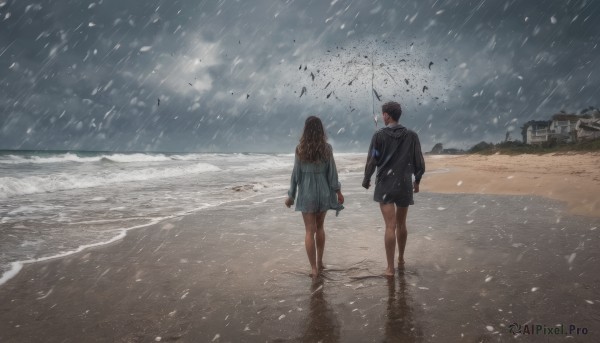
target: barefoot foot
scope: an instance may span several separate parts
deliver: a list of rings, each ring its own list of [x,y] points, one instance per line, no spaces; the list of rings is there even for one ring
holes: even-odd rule
[[[391,268],[387,268],[385,272],[385,276],[392,277],[395,275],[395,271],[394,271],[393,267]]]

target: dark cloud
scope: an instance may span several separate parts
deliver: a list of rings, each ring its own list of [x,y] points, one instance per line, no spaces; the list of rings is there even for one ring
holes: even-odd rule
[[[377,115],[382,101],[399,100],[404,106],[403,124],[418,131],[426,150],[436,143],[464,148],[482,140],[500,141],[509,129],[518,138],[519,126],[530,119],[545,119],[561,109],[573,112],[596,104],[600,80],[597,76],[600,4],[593,1],[425,1],[215,1],[40,1],[34,4],[13,0],[0,0],[0,148],[186,151],[291,151],[296,143],[305,117],[313,113],[322,117],[336,150],[364,150],[374,129],[373,107]],[[373,96],[370,77],[381,101]],[[308,92],[299,98],[303,86]]]

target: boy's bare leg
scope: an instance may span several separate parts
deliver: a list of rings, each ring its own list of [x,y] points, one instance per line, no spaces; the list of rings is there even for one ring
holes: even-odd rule
[[[305,224],[305,228],[306,232],[305,237],[305,246],[310,265],[311,265],[311,272],[310,276],[314,278],[318,276],[318,268],[316,262],[315,235],[317,228],[316,213],[308,213],[302,212],[303,219]]]
[[[408,207],[396,207],[396,237],[398,245],[399,254],[398,261],[398,267],[404,266],[404,253],[407,240],[407,228],[406,221],[407,217]]]
[[[324,230],[324,222],[327,211],[324,212],[321,212],[316,215],[316,242],[317,260],[316,260],[319,271],[321,271],[324,269],[323,258],[325,244],[325,240],[326,236]]]
[[[385,245],[387,262],[387,266],[385,274],[388,276],[392,276],[395,274],[394,267],[394,260],[396,240],[396,210],[394,202],[389,204],[380,203],[380,208],[384,219],[385,225],[385,232],[384,241]]]

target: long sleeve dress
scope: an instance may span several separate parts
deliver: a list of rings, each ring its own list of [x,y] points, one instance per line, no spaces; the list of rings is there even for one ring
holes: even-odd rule
[[[338,179],[338,175],[335,162],[332,153],[327,161],[316,163],[305,162],[300,160],[296,153],[295,161],[290,183],[290,187],[288,193],[288,197],[295,200],[295,211],[311,213],[317,213],[326,211],[330,209],[336,210],[336,217],[344,207],[337,202],[337,191],[341,189],[341,185]]]

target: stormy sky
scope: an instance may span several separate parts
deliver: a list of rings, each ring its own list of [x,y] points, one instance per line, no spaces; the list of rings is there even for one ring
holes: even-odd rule
[[[307,115],[321,116],[335,151],[365,151],[375,129],[374,112],[380,119],[380,106],[391,99],[403,104],[401,123],[419,134],[424,151],[440,141],[446,147],[467,148],[480,141],[503,141],[508,130],[513,139],[520,139],[520,125],[529,120],[546,119],[561,110],[574,114],[590,106],[598,107],[599,74],[600,2],[588,0],[522,1],[475,0],[352,1],[234,0],[152,0],[44,1],[0,0],[0,149],[48,149],[138,151],[293,152]]]

